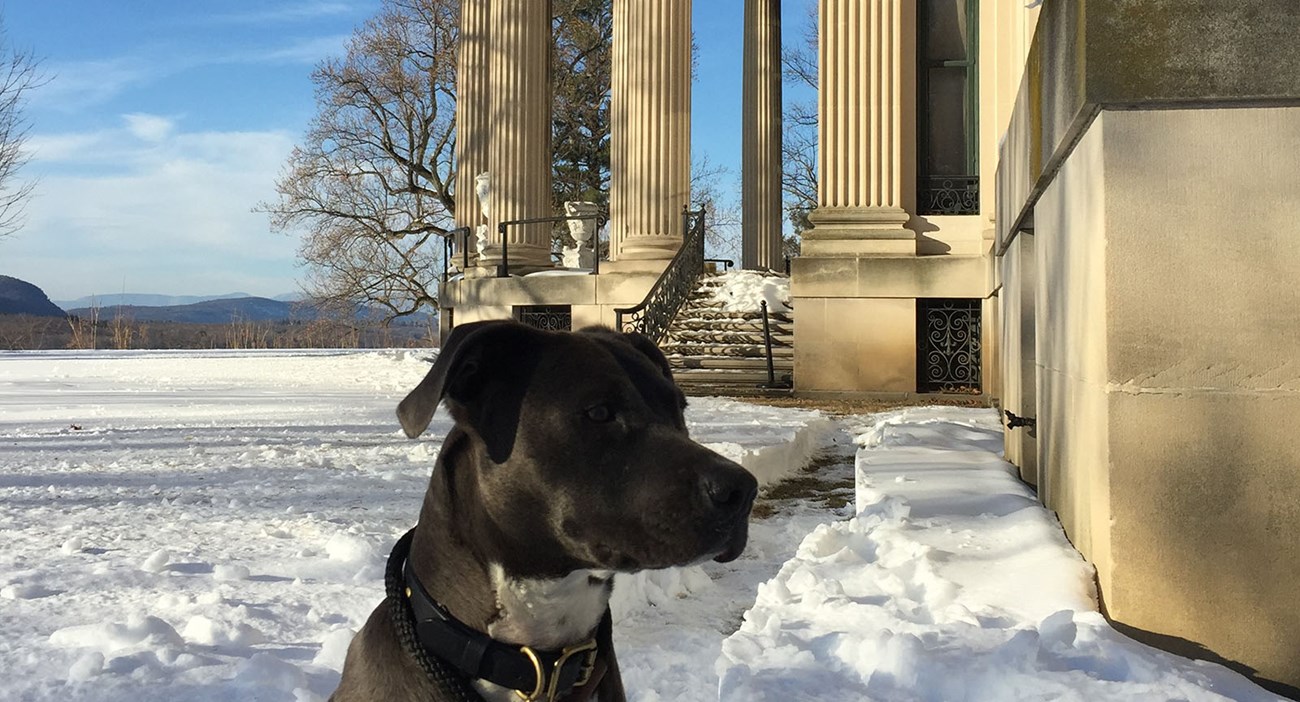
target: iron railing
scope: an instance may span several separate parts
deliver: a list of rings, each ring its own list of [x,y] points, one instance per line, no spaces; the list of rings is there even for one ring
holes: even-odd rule
[[[788,389],[792,387],[792,383],[784,379],[780,382],[776,381],[774,359],[772,347],[772,336],[770,327],[768,305],[766,299],[760,302],[761,308],[764,338],[767,374],[767,382],[758,386],[767,389]]]
[[[924,215],[974,215],[979,213],[979,176],[961,175],[959,176],[923,176],[918,179],[918,213]]]
[[[604,213],[597,213],[587,215],[561,216],[534,218],[504,221],[498,224],[498,233],[501,246],[501,262],[497,265],[496,277],[508,277],[509,273],[508,241],[507,232],[509,227],[514,226],[545,223],[555,224],[564,222],[591,219],[595,221],[595,227],[592,235],[591,248],[594,255],[592,274],[599,274],[600,248],[600,230],[608,219]]]
[[[462,275],[469,266],[469,236],[473,230],[467,226],[453,229],[442,235],[444,246],[442,282],[447,282],[449,275],[449,266],[454,254],[454,241],[459,237],[461,244],[460,250],[463,255],[461,270]]]
[[[704,255],[705,212],[703,206],[694,212],[683,206],[682,219],[684,239],[681,247],[643,301],[634,307],[615,309],[617,329],[627,332],[639,332],[657,343],[662,339],[674,317],[694,289],[703,270]]]

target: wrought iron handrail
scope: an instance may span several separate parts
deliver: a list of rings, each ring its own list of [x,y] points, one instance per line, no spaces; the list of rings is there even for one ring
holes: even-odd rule
[[[546,223],[554,223],[592,219],[595,220],[596,225],[593,232],[591,246],[594,255],[592,275],[598,274],[600,257],[599,252],[600,238],[599,231],[608,220],[607,216],[603,213],[598,212],[593,214],[583,215],[544,217],[503,221],[498,224],[498,232],[501,245],[501,263],[497,265],[496,277],[508,277],[509,273],[508,245],[507,230],[511,226]]]
[[[768,381],[758,387],[769,389],[789,389],[791,384],[784,381],[778,383],[775,376],[774,357],[772,347],[772,338],[769,319],[768,305],[765,299],[760,302],[761,307]]]
[[[469,263],[468,240],[469,235],[472,231],[471,227],[465,226],[450,230],[443,234],[444,248],[442,282],[448,281],[449,265],[453,255],[453,239],[459,234],[462,243],[461,248],[463,256],[463,264],[461,268],[462,274],[468,267]]]
[[[684,207],[682,214],[684,237],[682,246],[641,303],[633,307],[615,309],[617,329],[628,332],[639,332],[657,343],[661,340],[673,318],[693,290],[703,270],[704,255],[705,211],[702,206],[694,212]]]

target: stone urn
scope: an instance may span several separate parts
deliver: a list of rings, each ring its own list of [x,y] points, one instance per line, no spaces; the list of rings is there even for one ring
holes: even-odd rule
[[[571,219],[567,221],[570,234],[576,245],[571,247],[567,245],[562,252],[562,264],[568,268],[593,268],[596,257],[596,248],[598,244],[598,219],[600,208],[595,202],[583,201],[569,201],[564,203],[565,214],[569,217],[578,217],[582,219]]]
[[[480,204],[482,215],[486,221],[491,222],[489,203],[490,185],[490,173],[482,172],[475,177],[475,193]],[[480,257],[485,255],[489,245],[488,224],[480,224],[475,229],[475,251]]]

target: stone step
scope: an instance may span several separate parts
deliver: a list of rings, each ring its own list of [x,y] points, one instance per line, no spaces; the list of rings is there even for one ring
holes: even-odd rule
[[[668,335],[666,341],[670,343],[705,343],[719,345],[728,345],[733,344],[762,346],[764,342],[764,336],[761,331],[730,331],[718,329],[674,329]],[[773,347],[786,346],[791,346],[793,342],[793,335],[773,333],[772,338]]]
[[[758,344],[733,344],[725,345],[698,343],[692,343],[671,342],[661,344],[660,349],[668,356],[676,355],[683,356],[721,356],[764,357],[766,353],[764,345]],[[793,348],[789,346],[779,346],[773,345],[773,357],[793,357]]]
[[[673,371],[698,369],[721,370],[758,370],[766,373],[766,357],[724,357],[702,356],[673,356],[668,359]],[[793,357],[779,357],[774,354],[773,365],[777,373],[790,372],[793,368]]]
[[[696,292],[688,296],[683,304],[687,307],[695,307],[713,309],[720,309],[726,306],[727,302],[714,299],[711,295]],[[769,315],[782,313],[778,306],[769,305],[768,310]],[[755,315],[761,314],[761,308],[744,313]],[[786,304],[790,309],[794,309],[792,304]]]
[[[715,319],[688,318],[684,319],[678,318],[672,325],[672,329],[703,330],[739,331],[762,333],[763,324],[761,319],[730,318]],[[793,334],[793,321],[784,322],[770,321],[769,326],[773,334]]]
[[[688,394],[713,394],[723,390],[730,391],[754,391],[780,389],[762,387],[768,384],[767,372],[759,373],[727,371],[687,371],[674,373],[674,381]],[[776,372],[774,385],[785,385],[790,383],[790,373]],[[694,390],[705,390],[705,392],[691,392]]]
[[[673,324],[682,321],[750,321],[762,326],[764,316],[746,312],[723,312],[713,308],[685,307],[678,312]],[[767,315],[768,324],[794,324],[794,316],[787,313],[781,313],[781,315]]]

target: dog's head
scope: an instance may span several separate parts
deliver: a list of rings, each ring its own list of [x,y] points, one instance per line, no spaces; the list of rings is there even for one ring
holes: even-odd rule
[[[540,331],[508,320],[465,324],[454,329],[425,379],[399,404],[398,415],[406,434],[413,438],[425,431],[439,402],[444,400],[477,460],[460,462],[477,466],[474,478],[482,516],[503,539],[513,542],[509,552],[529,551],[532,563],[520,569],[566,571],[587,568],[627,571],[681,565],[710,558],[725,562],[738,556],[746,541],[748,514],[756,492],[756,480],[744,468],[689,439],[683,415],[685,397],[672,380],[667,359],[644,336],[591,327],[576,333]]]

